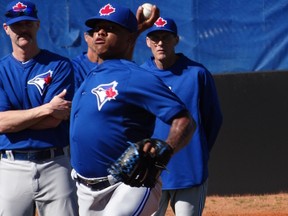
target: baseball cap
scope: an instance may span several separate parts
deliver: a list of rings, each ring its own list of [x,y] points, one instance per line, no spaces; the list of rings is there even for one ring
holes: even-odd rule
[[[23,1],[15,0],[17,1],[13,1],[7,5],[5,14],[6,20],[6,24],[9,25],[10,25],[17,22],[26,20],[31,21],[38,21],[37,11],[36,7],[34,3],[30,1]]]
[[[94,28],[96,22],[102,20],[109,21],[118,24],[123,27],[127,29],[131,32],[136,32],[137,30],[138,25],[136,17],[130,9],[119,5],[115,3],[113,4],[109,3],[100,8],[100,9],[97,15],[88,19],[85,23],[87,27]]]
[[[165,18],[159,17],[151,28],[148,29],[147,35],[148,35],[153,32],[158,31],[167,31],[172,33],[176,35],[178,34],[177,29],[176,23],[175,23],[173,19],[167,18]]]

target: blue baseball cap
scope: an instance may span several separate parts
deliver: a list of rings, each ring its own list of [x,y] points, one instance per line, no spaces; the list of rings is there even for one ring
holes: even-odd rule
[[[100,8],[100,9],[97,15],[88,19],[85,23],[87,27],[93,28],[95,27],[95,23],[96,23],[101,20],[108,21],[118,24],[123,27],[127,29],[131,32],[136,32],[138,27],[138,23],[136,18],[132,11],[129,8],[123,7],[117,4],[111,4],[109,3]]]
[[[151,28],[148,29],[147,35],[148,35],[153,32],[160,31],[167,31],[172,33],[176,35],[178,34],[177,28],[176,24],[173,19],[167,18],[165,18],[159,17]]]
[[[7,5],[5,14],[6,20],[6,24],[9,25],[10,25],[17,22],[29,20],[27,21],[38,21],[37,11],[36,7],[34,3],[30,1],[23,1],[15,0],[17,1],[13,1]]]

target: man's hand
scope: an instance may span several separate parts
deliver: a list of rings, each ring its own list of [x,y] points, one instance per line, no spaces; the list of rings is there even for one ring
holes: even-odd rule
[[[137,32],[133,33],[132,36],[132,42],[127,52],[127,59],[132,60],[133,58],[133,54],[135,46],[136,41],[139,35],[143,32],[149,28],[153,26],[154,22],[159,18],[160,14],[160,12],[159,7],[158,9],[154,4],[151,10],[151,16],[147,19],[144,17],[143,12],[143,7],[141,6],[139,6],[136,13],[136,17],[138,22],[138,28]]]
[[[64,98],[67,92],[66,89],[59,94],[54,97],[50,102],[34,108],[23,110],[9,110],[0,112],[0,133],[11,133],[21,131],[28,128],[33,129],[43,129],[56,127],[60,124],[62,120],[68,120],[70,115],[71,105],[72,105],[71,101],[64,100]]]
[[[153,26],[153,25],[159,17],[160,16],[160,12],[159,8],[155,5],[154,4],[151,10],[151,16],[147,19],[144,17],[143,12],[143,7],[141,6],[139,6],[136,13],[136,17],[138,22],[138,35],[139,35],[144,31]]]
[[[72,102],[64,99],[67,92],[67,91],[65,88],[61,93],[57,95],[49,102],[50,108],[52,111],[51,116],[52,116],[57,119],[64,120],[68,120],[70,115],[71,108]]]

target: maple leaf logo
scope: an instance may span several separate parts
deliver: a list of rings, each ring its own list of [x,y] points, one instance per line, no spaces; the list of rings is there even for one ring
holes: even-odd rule
[[[99,12],[101,16],[107,16],[115,12],[117,10],[110,4],[109,4],[105,5],[105,6],[101,8]]]
[[[154,24],[155,25],[158,27],[164,27],[167,23],[167,21],[161,17],[160,16]]]
[[[114,97],[118,94],[117,93],[112,87],[110,88],[106,91],[106,96],[109,98],[116,98]]]
[[[48,76],[44,78],[45,85],[46,83],[47,85],[51,83],[52,79],[52,76],[51,78],[50,73]]]
[[[13,7],[13,11],[18,12],[25,11],[27,7],[27,5],[22,4],[24,3],[19,2],[14,6]]]

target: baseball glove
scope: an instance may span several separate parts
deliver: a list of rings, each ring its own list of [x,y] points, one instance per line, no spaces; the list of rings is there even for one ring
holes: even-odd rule
[[[146,187],[153,188],[156,183],[158,178],[163,170],[166,169],[166,166],[170,159],[173,153],[173,150],[170,145],[163,141],[158,139],[145,139],[135,143],[130,143],[131,146],[122,154],[118,160],[111,165],[108,171],[115,179],[133,187]],[[142,150],[147,142],[150,142],[155,149],[155,153],[145,152]]]

